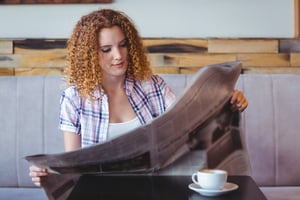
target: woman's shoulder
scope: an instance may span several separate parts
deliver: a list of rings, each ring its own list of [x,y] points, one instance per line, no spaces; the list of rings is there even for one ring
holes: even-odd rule
[[[78,93],[77,87],[75,86],[69,86],[64,89],[63,90],[64,93],[70,94],[74,94]]]
[[[156,74],[152,75],[151,75],[149,79],[143,81],[143,84],[160,84],[165,83],[165,81],[160,75]]]
[[[162,90],[166,87],[166,83],[164,79],[159,75],[155,74],[156,75],[151,75],[151,77],[149,77],[149,78],[138,83],[138,84],[142,85],[141,86],[144,90],[145,91],[149,92],[153,92],[153,90]]]
[[[79,98],[79,94],[76,86],[70,86],[66,88],[62,91],[62,96],[70,98]]]
[[[152,75],[146,79],[142,80],[138,80],[131,78],[127,78],[126,81],[129,85],[133,85],[133,87],[139,86],[146,87],[150,87],[156,85],[165,84],[165,83],[164,79],[159,75],[155,74],[153,75]]]

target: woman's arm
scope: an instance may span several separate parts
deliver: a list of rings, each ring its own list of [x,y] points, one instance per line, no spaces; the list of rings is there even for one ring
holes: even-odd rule
[[[76,150],[81,148],[81,136],[73,132],[64,131],[63,134],[64,132],[64,147],[66,152],[69,151],[71,151]]]
[[[80,148],[81,148],[81,136],[71,132],[64,131],[64,141],[65,151],[69,151],[76,150]],[[29,174],[32,179],[33,183],[37,186],[42,186],[44,180],[49,174],[47,170],[47,169],[40,167],[34,166],[34,165],[30,167],[29,172],[30,170]]]

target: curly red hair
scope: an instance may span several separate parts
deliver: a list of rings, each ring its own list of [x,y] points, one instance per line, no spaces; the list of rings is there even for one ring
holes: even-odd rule
[[[146,55],[146,51],[143,45],[142,40],[138,32],[130,18],[123,13],[122,12],[110,9],[102,9],[100,10],[94,11],[89,14],[82,17],[77,23],[67,44],[68,56],[68,63],[65,72],[65,76],[69,85],[76,86],[81,97],[86,97],[90,99],[94,99],[94,91],[100,87],[101,87],[102,75],[99,60],[99,44],[98,36],[100,31],[104,28],[110,28],[113,26],[119,26],[128,42],[127,46],[128,50],[128,62],[127,77],[142,81],[149,78],[152,74],[151,68]]]

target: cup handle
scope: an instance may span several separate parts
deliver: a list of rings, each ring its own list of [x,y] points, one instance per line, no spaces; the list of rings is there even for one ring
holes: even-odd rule
[[[197,177],[197,173],[193,173],[192,176],[192,181],[196,184],[198,184]]]

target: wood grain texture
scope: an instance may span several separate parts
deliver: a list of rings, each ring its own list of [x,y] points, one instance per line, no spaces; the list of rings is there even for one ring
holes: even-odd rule
[[[66,65],[66,59],[65,55],[58,54],[51,54],[31,55],[24,55],[16,54],[14,55],[7,55],[1,56],[0,54],[0,67],[9,68],[9,67],[20,68],[28,67],[31,68],[37,67],[38,68],[52,68],[50,67],[57,68],[64,68]]]
[[[20,49],[33,50],[38,50],[55,49],[65,49],[67,45],[67,40],[65,39],[45,40],[47,39],[27,39],[23,40],[15,40],[14,43],[14,48]]]
[[[278,40],[270,39],[209,39],[208,42],[208,52],[211,53],[277,53],[278,51]]]
[[[9,40],[0,40],[0,55],[3,54],[13,54],[13,41]]]
[[[188,38],[184,39],[168,38],[144,38],[143,42],[148,51],[147,55],[154,73],[182,74],[194,74],[202,67],[207,65],[238,60],[242,61],[243,65],[243,73],[298,73],[300,64],[300,39],[294,39],[226,39],[218,38],[220,39]],[[24,40],[0,40],[0,75],[24,75],[61,74],[66,64],[67,51],[66,49],[67,39],[54,40],[36,39],[26,39]]]
[[[289,67],[290,65],[290,55],[281,53],[282,54],[267,54],[263,53],[265,54],[238,54],[237,59],[241,61],[242,61],[244,67],[249,67],[247,66],[254,67],[252,66],[259,67]]]
[[[280,43],[279,52],[282,53],[293,53],[300,52],[300,39],[282,39],[281,41],[280,39]]]
[[[296,67],[300,67],[300,53],[292,53],[291,55],[290,53],[291,66]]]
[[[207,52],[207,40],[201,39],[144,39],[143,42],[146,48],[149,53],[202,53]]]
[[[243,73],[246,74],[300,74],[300,67],[278,67],[274,68],[270,67],[243,67]]]
[[[193,74],[197,73],[200,68],[201,70],[201,67],[192,67],[194,68],[186,67],[180,67],[179,70],[179,74]]]
[[[56,75],[63,74],[63,69],[61,68],[16,68],[15,71],[15,75],[18,76],[24,76],[41,75]]]
[[[177,67],[202,67],[206,65],[218,63],[231,61],[235,61],[236,59],[236,55],[232,54],[201,54],[189,53],[191,54],[186,53],[183,53],[179,54],[149,54],[148,57],[150,61],[151,66],[154,67],[172,66]]]
[[[236,55],[234,54],[195,54],[183,55],[181,54],[177,57],[178,61],[178,66],[183,67],[202,67],[207,65],[225,62],[234,61],[236,60]]]
[[[152,70],[154,74],[180,74],[180,69],[177,67],[152,67]]]
[[[15,75],[14,70],[14,68],[0,68],[0,76],[14,76]]]

